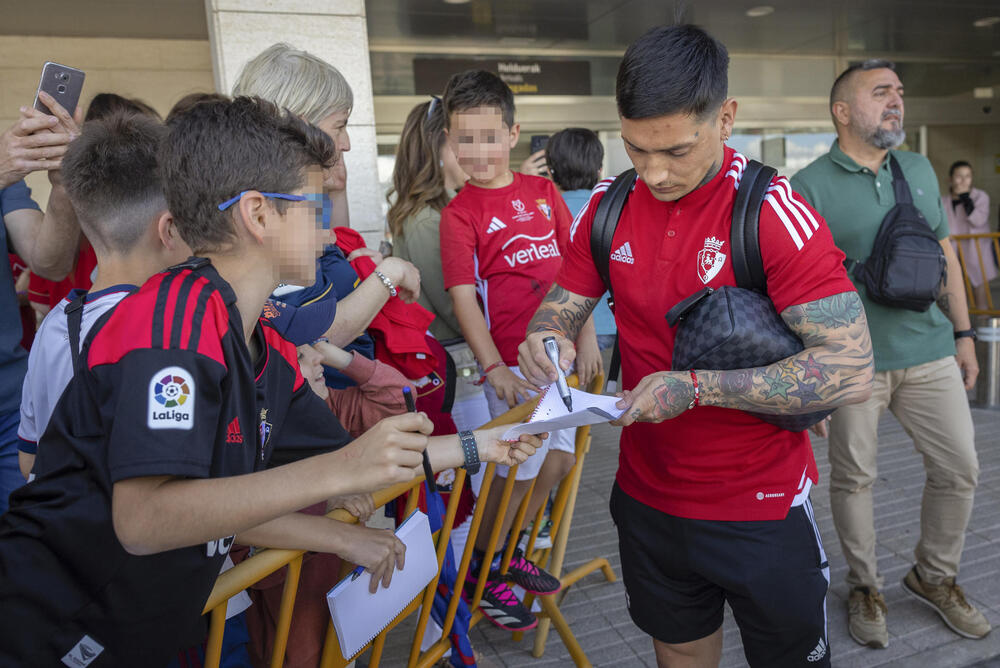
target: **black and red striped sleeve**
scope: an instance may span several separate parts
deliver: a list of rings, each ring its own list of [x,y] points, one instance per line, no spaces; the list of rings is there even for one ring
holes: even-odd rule
[[[112,481],[136,477],[162,475],[205,477],[210,473],[223,405],[227,370],[224,342],[229,328],[228,310],[221,295],[206,278],[186,268],[153,276],[138,292],[122,301],[90,343],[86,362],[94,375],[97,404],[109,433],[107,458]]]
[[[326,402],[317,395],[303,378],[295,345],[285,339],[268,323],[262,321],[263,332],[269,349],[269,367],[280,359],[281,368],[271,370],[286,375],[293,389],[285,418],[275,434],[270,438],[270,447],[267,451],[268,466],[276,466],[338,449],[350,442],[352,438],[335,415],[331,411]]]

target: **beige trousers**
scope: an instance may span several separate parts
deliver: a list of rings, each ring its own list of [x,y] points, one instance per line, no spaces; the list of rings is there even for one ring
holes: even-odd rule
[[[908,368],[876,373],[872,396],[868,401],[839,408],[832,416],[829,437],[829,458],[831,465],[830,493],[833,519],[849,569],[848,585],[882,588],[884,581],[877,569],[872,486],[876,479],[877,425],[882,414],[887,407],[900,422],[923,458],[926,475],[921,507],[921,529],[915,552],[917,567],[922,578],[936,584],[947,578],[957,576],[967,525],[971,514],[979,470],[975,448],[972,418],[959,370],[954,358],[949,357]]]

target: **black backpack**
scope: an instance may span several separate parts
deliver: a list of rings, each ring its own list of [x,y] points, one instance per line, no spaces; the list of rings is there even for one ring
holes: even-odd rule
[[[777,171],[751,159],[745,170],[734,206],[731,249],[738,286],[766,294],[765,274],[759,248],[758,235],[759,212],[764,200],[767,188]],[[610,185],[596,208],[592,223],[590,244],[592,256],[598,273],[609,293],[608,302],[610,309],[614,311],[614,294],[610,279],[610,258],[614,235],[625,204],[636,182],[636,173],[633,168],[618,175]],[[606,388],[607,391],[615,391],[620,372],[620,350],[616,333]]]
[[[673,369],[705,368],[722,370],[749,368],[767,365],[796,354],[805,348],[800,339],[782,320],[766,292],[766,278],[759,246],[759,214],[776,170],[751,159],[744,170],[732,211],[730,237],[732,258],[737,287],[725,286],[717,290],[707,286],[675,305],[666,315],[669,326],[678,326],[673,356]],[[597,207],[592,227],[591,250],[598,272],[610,292],[609,268],[612,238],[626,200],[635,180],[634,169],[617,177]],[[788,430],[801,431],[825,418],[832,410],[823,410],[805,414],[768,414],[751,412],[754,417]],[[608,378],[618,379],[620,354],[617,337]],[[613,292],[608,301],[613,306]]]
[[[925,312],[938,298],[947,271],[946,261],[940,242],[923,215],[913,202],[910,190],[896,159],[890,154],[889,161],[892,174],[896,203],[883,219],[873,244],[870,256],[864,261],[845,259],[845,266],[865,288],[868,296],[873,302],[887,306]]]

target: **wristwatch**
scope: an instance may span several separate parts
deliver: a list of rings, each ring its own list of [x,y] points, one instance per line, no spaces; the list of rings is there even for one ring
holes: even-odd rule
[[[464,459],[464,466],[470,475],[474,475],[480,470],[481,464],[478,452],[477,442],[473,431],[460,431],[458,434],[463,451]]]
[[[978,340],[977,334],[975,328],[970,328],[970,329],[955,331],[954,334],[954,339],[956,340],[967,337],[972,339],[974,341]]]

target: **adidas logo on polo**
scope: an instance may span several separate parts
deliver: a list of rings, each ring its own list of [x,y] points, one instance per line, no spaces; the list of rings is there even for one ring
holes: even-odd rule
[[[502,229],[506,229],[507,225],[501,221],[501,220],[494,216],[487,230],[487,234],[491,234]]]
[[[234,417],[227,427],[226,443],[241,444],[244,442],[241,432],[238,417]]]
[[[616,261],[628,264],[634,264],[635,261],[631,250],[629,242],[626,242],[611,254],[610,259]]]
[[[806,661],[813,662],[818,662],[827,654],[827,646],[826,641],[821,637],[818,644],[808,656]]]

